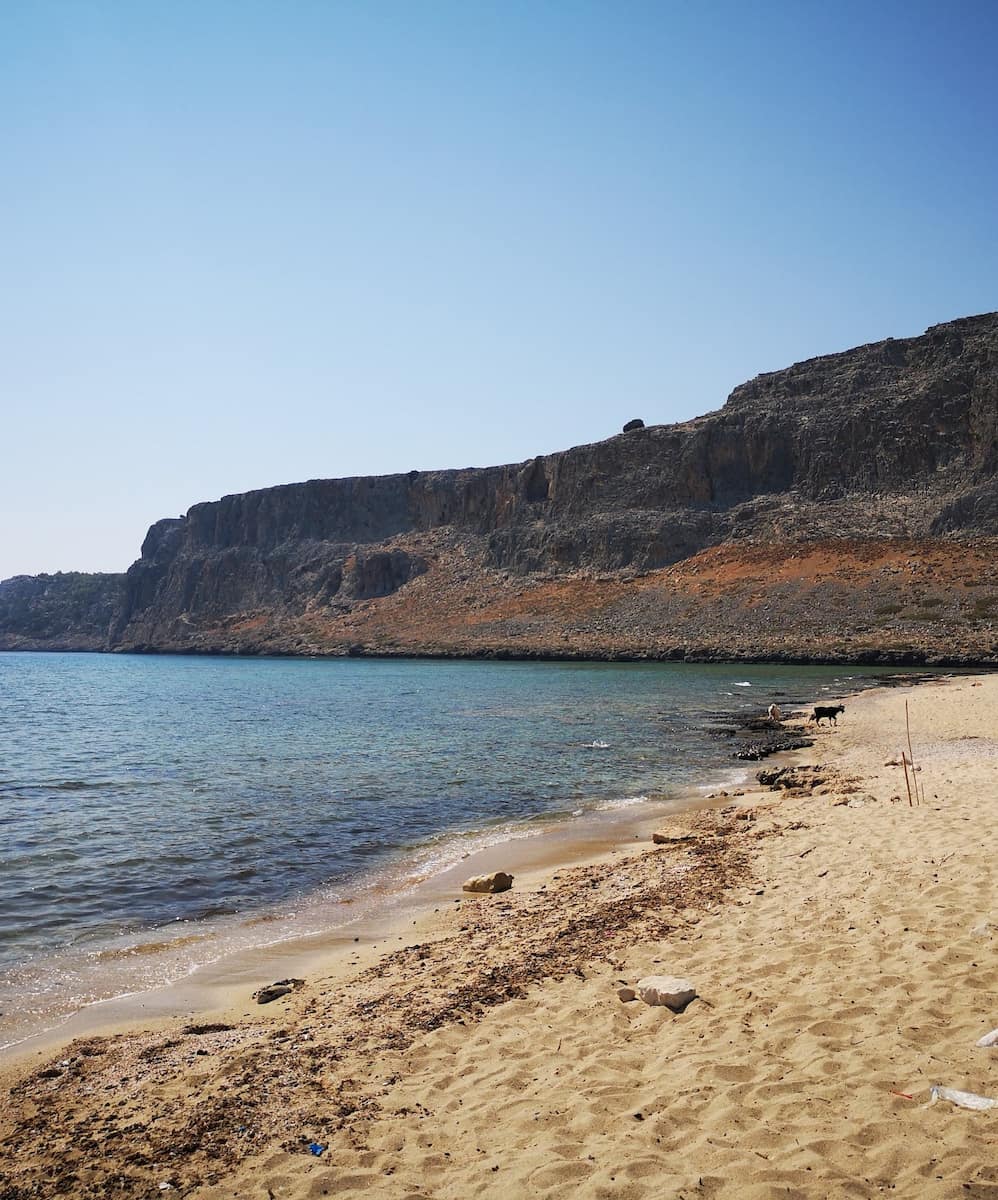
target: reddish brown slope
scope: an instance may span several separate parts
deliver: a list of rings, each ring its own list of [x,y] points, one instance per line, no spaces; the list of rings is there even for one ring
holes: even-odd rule
[[[932,540],[828,540],[788,546],[728,545],[712,548],[674,566],[631,578],[580,574],[543,579],[525,579],[490,570],[457,547],[423,537],[418,547],[429,563],[428,571],[390,596],[368,600],[336,615],[325,610],[275,622],[268,613],[242,613],[219,623],[184,632],[183,644],[209,652],[251,648],[278,653],[437,655],[770,659],[774,658],[891,661],[998,662],[998,538],[959,542]]]

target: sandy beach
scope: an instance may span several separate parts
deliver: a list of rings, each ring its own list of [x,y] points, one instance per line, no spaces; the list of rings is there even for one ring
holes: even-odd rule
[[[368,1194],[393,1200],[481,1196],[688,1197],[998,1197],[998,1109],[978,1113],[928,1099],[934,1083],[998,1098],[998,1049],[974,1045],[998,1024],[998,854],[998,675],[864,693],[847,701],[837,726],[821,725],[812,749],[761,764],[767,772],[795,766],[795,773],[668,821],[668,842],[633,841],[573,865],[519,872],[512,891],[492,896],[455,895],[378,945],[345,952],[287,996],[261,1007],[244,994],[230,1009],[199,1019],[82,1040],[5,1068],[0,1119],[0,1198],[193,1195],[205,1200],[271,1200]],[[699,995],[682,1013],[618,998],[618,989],[654,973],[688,977]],[[907,701],[920,804],[910,805],[902,767]]]

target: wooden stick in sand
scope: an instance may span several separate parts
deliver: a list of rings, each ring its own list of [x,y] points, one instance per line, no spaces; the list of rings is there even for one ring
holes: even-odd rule
[[[907,767],[907,759],[903,751],[902,752],[901,758],[903,768],[908,796],[909,806],[913,806],[912,796]]]
[[[906,698],[905,703],[906,729],[909,754],[909,759],[912,769],[912,781],[914,785],[916,803],[921,803],[918,790],[918,783],[915,771],[915,767],[911,742],[908,702]]]

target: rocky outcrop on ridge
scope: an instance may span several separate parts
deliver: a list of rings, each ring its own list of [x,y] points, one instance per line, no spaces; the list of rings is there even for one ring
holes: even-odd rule
[[[306,482],[261,490],[194,506],[185,517],[154,524],[125,580],[106,636],[108,649],[303,653],[567,653],[660,655],[776,651],[773,636],[747,638],[749,621],[727,635],[724,610],[700,637],[694,598],[612,629],[595,614],[604,590],[621,591],[614,604],[641,597],[651,578],[680,578],[680,567],[719,547],[731,547],[748,562],[761,548],[791,562],[799,547],[820,543],[829,562],[841,551],[846,572],[888,544],[920,560],[940,545],[954,579],[971,560],[988,576],[998,524],[998,313],[937,325],[918,338],[880,342],[766,374],[736,388],[721,410],[682,424],[633,428],[601,442],[507,466]],[[954,608],[953,655],[986,661],[995,651],[987,598],[967,592]],[[785,595],[760,633],[781,629],[779,644],[790,657],[827,656],[827,625],[821,625],[818,647]],[[481,622],[472,617],[531,594],[540,608],[512,622]],[[940,654],[938,618],[927,631],[896,639],[904,654]],[[918,601],[898,586],[885,590],[879,603],[899,614]],[[543,621],[544,595],[558,592],[569,606],[557,623]],[[10,644],[11,625],[0,622],[0,646]],[[381,629],[390,612],[393,633]]]
[[[122,604],[124,576],[120,574],[61,572],[34,576],[17,576],[0,582],[0,649],[101,650],[108,648],[110,626]]]

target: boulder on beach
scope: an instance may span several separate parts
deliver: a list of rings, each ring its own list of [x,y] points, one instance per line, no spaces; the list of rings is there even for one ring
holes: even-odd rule
[[[644,1003],[655,1006],[665,1006],[675,1011],[681,1010],[697,996],[696,986],[689,980],[679,977],[655,975],[643,978],[636,985],[637,995]]]
[[[479,893],[496,893],[508,890],[512,887],[514,877],[506,872],[498,871],[490,874],[472,877],[465,881],[462,886],[464,891]]]

